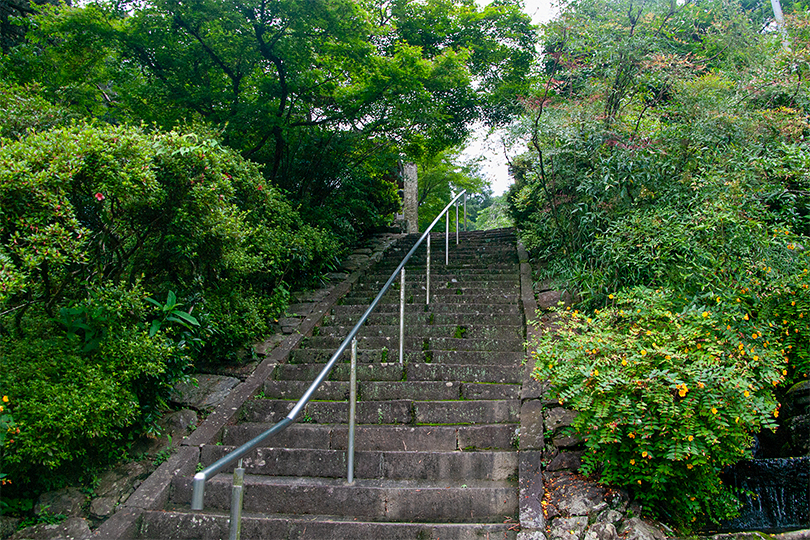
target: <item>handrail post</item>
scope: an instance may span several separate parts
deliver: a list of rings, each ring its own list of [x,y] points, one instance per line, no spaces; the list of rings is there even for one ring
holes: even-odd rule
[[[455,205],[456,215],[456,245],[460,244],[459,243],[459,205],[458,200]]]
[[[465,232],[469,231],[468,230],[467,213],[467,193],[465,190],[464,197],[464,220]]]
[[[400,304],[400,318],[399,341],[399,361],[401,366],[404,365],[404,323],[405,301],[405,268],[403,267],[401,271],[401,281]]]
[[[445,213],[446,219],[446,223],[445,244],[446,266],[449,265],[449,212]]]
[[[241,520],[243,501],[243,487],[245,470],[243,467],[243,462],[240,458],[237,468],[234,469],[231,506],[230,521],[229,540],[239,540],[241,532]]]
[[[426,274],[426,305],[428,305],[430,300],[430,269],[431,259],[430,238],[430,234],[429,232],[426,239],[427,241],[427,251]]]
[[[347,455],[348,467],[347,480],[349,484],[354,483],[354,463],[356,411],[357,390],[356,392],[357,380],[356,374],[357,364],[357,339],[353,338],[352,342],[351,359],[350,384],[349,420],[348,443],[348,457]]]

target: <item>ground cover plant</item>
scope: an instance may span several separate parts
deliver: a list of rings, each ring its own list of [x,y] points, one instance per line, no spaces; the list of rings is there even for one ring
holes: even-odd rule
[[[687,531],[716,524],[734,513],[737,500],[718,479],[722,467],[751,455],[752,436],[778,423],[779,398],[791,384],[808,376],[808,219],[808,88],[805,75],[808,67],[807,11],[790,4],[782,34],[763,6],[730,2],[605,2],[588,0],[565,3],[559,18],[545,27],[545,64],[532,94],[523,97],[527,115],[514,132],[528,142],[528,151],[511,162],[515,183],[507,197],[511,214],[542,270],[539,278],[552,278],[579,292],[580,304],[558,315],[562,341],[546,334],[533,346],[538,356],[537,376],[554,382],[559,399],[581,412],[576,425],[586,445],[585,470],[601,480],[626,487],[655,515]]]

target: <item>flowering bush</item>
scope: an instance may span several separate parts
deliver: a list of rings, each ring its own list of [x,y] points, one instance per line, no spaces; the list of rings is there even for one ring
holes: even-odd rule
[[[763,428],[775,428],[780,408],[773,391],[787,376],[785,351],[768,339],[770,328],[760,326],[742,307],[722,305],[722,299],[706,305],[688,304],[671,291],[636,288],[610,296],[608,305],[589,314],[569,309],[556,312],[558,329],[543,331],[538,343],[533,344],[537,366],[533,376],[551,381],[553,394],[562,404],[579,412],[573,427],[584,439],[583,473],[597,475],[602,482],[623,486],[635,494],[636,499],[651,506],[653,513],[685,528],[732,517],[739,503],[718,477],[724,467],[749,456],[753,435]]]

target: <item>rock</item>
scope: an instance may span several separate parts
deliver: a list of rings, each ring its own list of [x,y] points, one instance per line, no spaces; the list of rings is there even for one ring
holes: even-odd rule
[[[623,514],[615,510],[611,509],[607,509],[599,513],[597,517],[597,522],[616,524],[620,522],[623,518]]]
[[[802,381],[793,385],[787,392],[784,400],[788,406],[788,410],[785,414],[794,415],[798,415],[804,413],[810,413],[810,380],[806,381]]]
[[[789,438],[791,447],[793,454],[801,456],[810,455],[810,414],[804,414],[790,418],[786,423],[789,431]]]
[[[34,512],[38,515],[44,512],[54,515],[62,515],[70,517],[78,516],[82,514],[82,507],[86,504],[88,497],[77,488],[66,488],[58,491],[43,493],[39,498],[34,508]]]
[[[562,448],[569,448],[574,447],[582,443],[582,440],[577,436],[571,435],[573,436],[557,436],[552,439],[553,443],[555,447]]]
[[[112,514],[118,504],[123,503],[135,489],[138,484],[152,472],[153,468],[147,461],[134,461],[117,466],[102,475],[95,490],[96,497],[91,501],[90,510],[92,517],[99,519],[105,518]]]
[[[90,508],[90,516],[97,519],[103,519],[111,515],[114,511],[118,503],[118,499],[115,497],[99,497],[91,501]]]
[[[577,416],[577,412],[561,407],[555,407],[545,413],[545,426],[547,430],[552,431],[556,435],[560,434],[563,428],[570,427]]]
[[[584,537],[584,540],[617,540],[618,536],[615,526],[611,523],[602,523],[598,522],[589,527]]]
[[[198,421],[198,416],[195,411],[188,409],[184,409],[163,416],[158,422],[164,433],[171,436],[175,442],[187,435],[196,428]]]
[[[5,539],[9,537],[16,531],[21,519],[5,516],[0,516],[0,539]]]
[[[550,535],[550,540],[580,540],[584,532],[588,525],[588,517],[581,517],[561,518],[553,519]]]
[[[11,536],[10,540],[89,540],[92,535],[88,524],[84,519],[73,517],[66,520],[58,524],[42,524],[20,530]]]
[[[241,382],[237,378],[217,375],[199,374],[197,378],[197,387],[190,383],[180,383],[175,386],[171,396],[172,401],[184,407],[190,407],[199,410],[213,411],[217,406],[223,402],[233,388]]]
[[[562,301],[562,297],[563,293],[561,291],[549,290],[551,291],[540,292],[537,296],[537,305],[539,309],[549,309],[555,307]]]
[[[286,313],[291,316],[295,316],[304,317],[308,316],[312,311],[316,303],[308,302],[306,303],[298,303],[292,304],[287,308]]]
[[[576,471],[581,467],[581,457],[584,453],[582,452],[561,451],[555,456],[546,468],[547,471],[561,471],[565,470]]]
[[[328,273],[326,274],[326,278],[330,281],[336,282],[345,280],[348,276],[348,274],[347,273],[339,272],[331,272],[333,273]]]
[[[535,531],[522,531],[518,533],[516,540],[547,540],[545,535],[543,532],[534,530]]]
[[[625,520],[619,532],[624,540],[666,540],[666,537],[660,530],[637,517]]]

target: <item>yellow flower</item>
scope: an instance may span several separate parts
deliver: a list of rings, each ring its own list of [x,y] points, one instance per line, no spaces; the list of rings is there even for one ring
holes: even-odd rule
[[[614,297],[614,295],[613,294],[609,294],[608,297],[609,299],[613,299]]]
[[[753,334],[752,332],[752,337],[753,339],[757,339],[758,335],[755,331]]]
[[[745,314],[743,318],[744,318],[744,320],[748,321],[749,319],[749,315],[747,314]]]
[[[753,358],[754,361],[758,361],[759,359],[760,358],[756,355],[754,355]]]
[[[631,465],[635,465],[635,460],[633,459],[631,459],[630,462]]]
[[[599,374],[598,370],[594,370],[593,375],[595,377],[599,375]]]
[[[0,407],[0,413],[4,411],[4,408],[1,404]]]
[[[775,418],[778,418],[779,412],[779,410],[777,409],[773,411],[775,412],[773,413]]]
[[[628,436],[629,438],[633,439],[637,436],[633,433],[630,433]]]
[[[627,360],[625,359],[623,359],[621,363],[624,366],[628,365],[627,364]]]
[[[712,414],[717,414],[718,411],[717,410],[715,407],[712,407],[711,410]]]
[[[785,369],[784,368],[782,372],[783,376],[786,376],[787,374],[787,370]]]
[[[687,468],[691,470],[693,467],[693,466],[691,463],[687,465]]]
[[[698,382],[698,387],[702,389],[705,386],[704,383],[700,382]]]
[[[791,304],[791,306],[795,306],[796,302],[794,301],[792,301]]]
[[[586,321],[587,323],[591,323],[592,321],[592,319],[591,318],[587,318]]]
[[[670,355],[666,355],[665,359],[667,360],[671,360],[671,356]]]
[[[739,423],[740,421],[740,417],[736,417],[735,419],[735,423]]]
[[[9,399],[8,396],[4,395],[2,399],[3,402],[8,403]]]
[[[709,313],[705,311],[702,314],[702,315],[705,319],[706,318],[709,316]]]
[[[642,355],[640,356],[646,356],[647,352],[646,350],[641,350],[640,354]]]
[[[642,482],[641,480],[637,480],[637,482],[639,485],[643,483]]]
[[[694,440],[694,436],[690,435],[689,437],[688,435],[688,441],[690,442]]]
[[[747,389],[745,392],[744,390],[744,395],[746,398],[750,396],[750,393]]]

